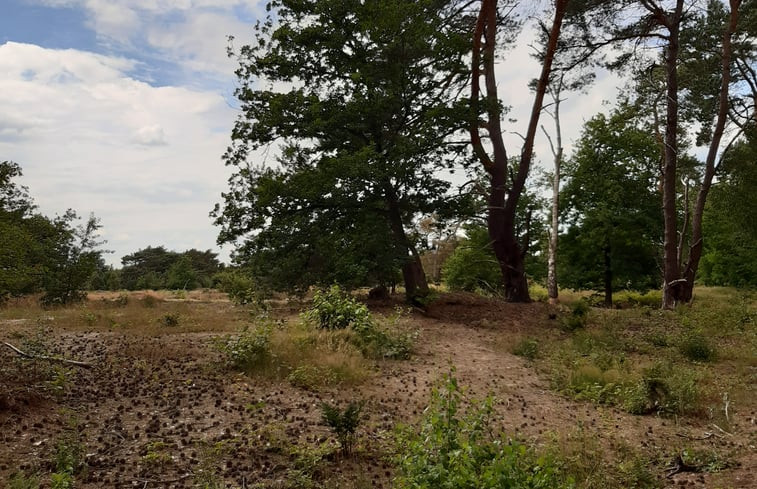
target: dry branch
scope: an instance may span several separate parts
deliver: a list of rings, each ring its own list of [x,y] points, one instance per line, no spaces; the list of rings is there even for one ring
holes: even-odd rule
[[[32,354],[24,352],[11,344],[6,342],[2,343],[20,356],[31,359],[36,359],[49,361],[56,362],[73,365],[86,368],[94,367],[92,363],[74,360],[71,360],[63,358]]]

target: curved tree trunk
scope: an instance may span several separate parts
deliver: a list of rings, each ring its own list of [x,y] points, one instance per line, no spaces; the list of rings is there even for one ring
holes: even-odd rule
[[[473,36],[471,103],[474,115],[470,130],[474,152],[489,175],[491,183],[487,221],[489,234],[495,255],[499,263],[505,289],[505,298],[512,302],[530,302],[524,263],[524,255],[515,232],[515,217],[518,201],[524,189],[531,162],[535,137],[563,19],[570,0],[556,0],[554,17],[539,79],[536,86],[534,102],[517,172],[513,180],[511,188],[507,187],[508,160],[501,129],[501,109],[497,94],[497,84],[495,76],[495,56],[497,21],[497,0],[482,0],[481,7]],[[489,156],[482,143],[481,128],[487,131],[492,148],[493,156]],[[478,118],[480,105],[479,100],[482,95],[486,100],[485,108],[486,120],[481,122]],[[484,77],[485,93],[482,93],[480,79]]]

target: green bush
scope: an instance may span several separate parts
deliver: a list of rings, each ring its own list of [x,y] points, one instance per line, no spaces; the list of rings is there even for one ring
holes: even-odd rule
[[[584,329],[587,323],[590,307],[586,301],[580,300],[573,303],[569,314],[563,317],[561,324],[563,330],[568,331],[574,331],[578,329]]]
[[[371,314],[366,306],[360,303],[345,292],[337,285],[333,285],[329,289],[316,291],[313,300],[312,306],[302,315],[304,319],[320,328],[329,330],[342,329],[352,326],[355,330],[372,324]]]
[[[458,290],[475,292],[480,291],[491,293],[496,292],[501,288],[502,278],[499,266],[492,250],[487,230],[481,227],[467,229],[468,237],[459,245],[445,262],[442,268],[442,280],[450,290]]]
[[[434,389],[430,402],[418,430],[406,429],[399,434],[397,459],[400,473],[395,485],[397,489],[475,488],[479,489],[498,488],[549,488],[554,489],[575,487],[573,481],[563,475],[557,463],[548,457],[540,456],[524,445],[501,436],[496,437],[491,434],[490,424],[493,408],[493,400],[489,398],[482,402],[472,402],[470,408],[465,413],[462,404],[463,395],[454,376],[450,373],[441,389]]]
[[[709,340],[702,332],[696,331],[691,331],[684,335],[679,345],[680,352],[688,359],[692,361],[707,362],[715,360],[717,353],[715,347],[711,344]]]
[[[179,326],[180,322],[181,322],[180,315],[176,313],[167,313],[157,319],[158,324],[165,327],[175,327]]]
[[[357,429],[361,420],[361,414],[364,404],[362,401],[358,402],[351,402],[342,410],[325,402],[321,403],[322,418],[325,423],[336,435],[342,449],[345,454],[351,454],[356,437]]]
[[[217,340],[216,346],[226,357],[228,363],[234,368],[242,371],[249,372],[269,364],[272,358],[271,347],[271,337],[273,330],[272,324],[268,322],[264,322],[253,329],[245,327],[238,336],[228,336],[221,339]]]
[[[676,415],[698,414],[701,410],[701,395],[698,376],[689,369],[678,368],[666,363],[658,363],[644,370],[642,378],[639,382],[626,388],[625,395],[624,409],[633,414],[646,414],[654,412],[659,414]]]
[[[514,346],[512,352],[516,355],[521,356],[530,360],[535,360],[538,356],[538,340],[531,338],[524,338]]]
[[[212,279],[213,287],[227,294],[231,300],[237,304],[242,305],[254,304],[260,306],[264,306],[264,300],[268,295],[255,281],[250,275],[245,273],[241,270],[225,270],[215,274]]]

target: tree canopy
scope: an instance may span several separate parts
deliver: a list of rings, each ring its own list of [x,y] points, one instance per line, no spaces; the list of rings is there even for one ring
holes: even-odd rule
[[[326,0],[271,2],[269,18],[256,26],[257,43],[238,50],[240,88],[236,91],[243,110],[232,133],[232,145],[223,158],[235,169],[223,202],[213,213],[221,230],[218,242],[238,244],[234,260],[250,267],[273,288],[303,289],[312,284],[339,283],[350,286],[394,283],[401,268],[408,296],[423,296],[428,290],[419,255],[420,243],[413,228],[420,215],[435,213],[438,219],[459,211],[464,199],[450,193],[450,182],[437,176],[439,170],[461,164],[467,148],[453,139],[469,120],[461,92],[467,81],[466,56],[469,51],[470,17],[462,15],[457,2],[430,0],[379,0],[370,2]],[[267,147],[276,157],[259,155]]]

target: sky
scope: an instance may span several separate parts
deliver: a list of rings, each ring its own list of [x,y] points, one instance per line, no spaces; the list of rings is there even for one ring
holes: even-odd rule
[[[21,165],[24,174],[19,183],[28,187],[41,213],[54,217],[70,207],[85,217],[92,213],[101,220],[106,262],[119,266],[121,257],[145,247],[162,245],[177,252],[192,248],[217,251],[221,260],[228,261],[230,249],[216,246],[217,230],[208,214],[220,200],[230,173],[220,158],[230,142],[230,133],[238,113],[235,107],[235,62],[226,56],[229,35],[233,35],[237,46],[251,41],[254,21],[264,13],[264,3],[253,0],[3,0],[3,13],[0,17],[0,160],[11,160]],[[499,66],[499,92],[505,104],[513,106],[509,117],[519,120],[511,129],[523,131],[531,107],[526,83],[538,74],[538,66],[529,56],[528,39],[522,39]],[[602,102],[612,98],[619,80],[603,74],[587,95],[571,95],[562,106],[566,149],[579,135],[584,119],[606,108]],[[535,151],[542,160],[550,161],[548,142],[541,136]],[[508,133],[511,154],[518,154],[518,136]]]

